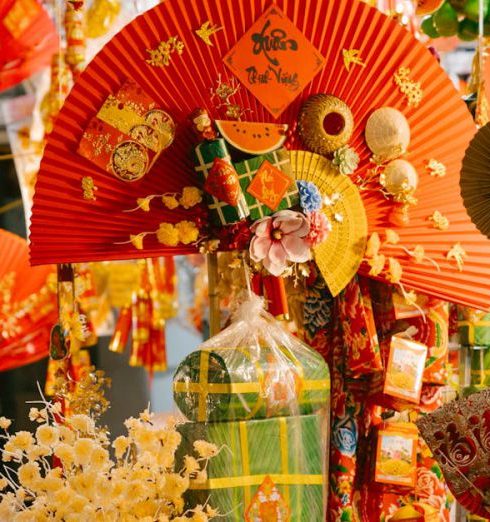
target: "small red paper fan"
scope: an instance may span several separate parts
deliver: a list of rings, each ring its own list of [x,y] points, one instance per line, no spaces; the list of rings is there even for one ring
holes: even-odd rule
[[[57,318],[56,294],[48,289],[47,284],[48,277],[54,273],[54,266],[31,267],[29,263],[28,248],[26,240],[0,229],[0,333],[0,372],[34,362],[48,355],[50,330]]]
[[[133,207],[136,197],[177,191],[186,185],[196,183],[190,154],[196,140],[186,123],[187,116],[197,107],[206,108],[214,119],[225,117],[210,93],[220,79],[228,83],[234,78],[222,60],[227,53],[272,3],[264,0],[168,0],[136,19],[111,40],[89,65],[67,99],[48,142],[36,186],[31,233],[33,263],[62,262],[143,257],[192,252],[190,247],[165,248],[152,236],[145,239],[144,250],[139,251],[130,245],[116,245],[134,233],[156,229],[161,221],[173,222],[191,218],[193,212],[179,209],[171,212],[157,206],[150,214],[140,211],[128,214],[122,211]],[[403,246],[410,250],[419,244],[441,267],[440,274],[431,263],[417,264],[398,247],[389,252],[403,265],[403,285],[441,298],[478,307],[490,307],[490,279],[486,261],[490,253],[490,244],[476,229],[467,216],[458,190],[459,172],[465,149],[475,131],[472,119],[446,75],[426,48],[395,22],[359,0],[314,0],[310,2],[279,0],[276,4],[325,58],[325,66],[276,121],[244,85],[230,100],[245,109],[243,120],[288,123],[292,131],[286,145],[291,149],[305,149],[295,130],[301,104],[312,93],[329,93],[341,98],[352,110],[356,127],[350,145],[362,156],[358,174],[363,177],[371,166],[363,133],[369,115],[380,106],[391,106],[403,112],[410,124],[412,136],[408,157],[419,173],[418,205],[411,209],[409,225],[399,229],[390,224],[387,217],[393,205],[378,192],[361,192],[367,212],[370,233],[377,231],[382,235],[385,228],[396,228]],[[178,125],[175,141],[161,156],[154,167],[141,181],[125,184],[97,168],[76,153],[84,128],[109,94],[116,92],[128,76],[133,79],[159,104],[173,116]],[[418,108],[408,107],[404,96],[393,82],[393,75],[401,67],[410,68],[410,79],[421,83],[424,96]],[[172,53],[168,66],[160,68],[147,65],[148,51],[172,36],[177,36],[184,44],[183,54]],[[458,271],[454,262],[446,260],[446,254],[457,241],[461,243],[467,254],[463,272]],[[82,176],[91,176],[98,188],[96,202],[82,200],[80,185]],[[342,58],[342,49],[357,49],[365,65],[352,65],[348,72]],[[194,33],[207,21],[221,29],[211,36],[212,46],[207,45]],[[447,231],[435,230],[428,218],[438,209],[452,223]],[[442,162],[447,172],[444,178],[431,177],[424,167],[430,158]],[[365,275],[370,268],[362,265],[361,272]]]
[[[0,92],[28,78],[44,67],[50,65],[52,55],[57,51],[59,43],[54,24],[46,11],[37,0],[5,0],[0,7],[0,40],[1,44],[0,67]]]

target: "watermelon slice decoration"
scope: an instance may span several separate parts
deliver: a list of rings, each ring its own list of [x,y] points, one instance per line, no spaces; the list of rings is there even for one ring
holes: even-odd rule
[[[231,145],[236,149],[245,153],[253,155],[260,155],[269,153],[283,146],[287,138],[288,124],[282,124],[220,120],[215,121],[218,130],[222,137]]]

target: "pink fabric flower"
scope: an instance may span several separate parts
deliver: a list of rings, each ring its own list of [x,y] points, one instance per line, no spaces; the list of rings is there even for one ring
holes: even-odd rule
[[[321,212],[313,212],[305,214],[309,222],[310,230],[308,234],[305,239],[311,246],[315,246],[325,241],[328,236],[328,234],[332,229],[331,223],[325,215]]]
[[[272,275],[277,276],[281,275],[287,267],[288,261],[297,262],[304,262],[310,259],[310,245],[306,240],[310,227],[307,218],[301,213],[289,210],[282,210],[271,216],[260,219],[252,225],[251,230],[254,235],[250,244],[250,257],[257,262],[262,261],[264,266]]]

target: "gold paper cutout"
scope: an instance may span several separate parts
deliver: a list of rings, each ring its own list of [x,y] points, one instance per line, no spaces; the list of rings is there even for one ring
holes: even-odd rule
[[[450,224],[448,218],[441,213],[440,211],[436,210],[428,219],[433,222],[433,227],[439,230],[443,231],[448,229]]]
[[[426,164],[426,168],[430,175],[434,177],[444,177],[446,174],[446,167],[443,163],[438,161],[436,159],[430,158]]]
[[[81,185],[83,192],[83,198],[86,200],[96,200],[95,192],[99,188],[95,186],[93,178],[89,176],[86,176],[82,178]]]
[[[179,55],[182,55],[184,48],[184,43],[179,40],[177,36],[174,36],[169,38],[166,42],[161,41],[155,49],[149,49],[145,50],[150,54],[150,58],[145,61],[152,66],[159,67],[164,67],[170,65],[171,58],[171,54],[175,52]]]
[[[455,260],[458,270],[462,273],[464,265],[464,260],[468,257],[466,252],[459,241],[452,247],[446,255],[447,260]]]
[[[209,20],[202,24],[200,28],[194,32],[207,44],[205,45],[214,46],[210,38],[213,35],[224,28],[220,26],[214,25]]]
[[[400,67],[394,75],[393,78],[394,82],[398,87],[400,91],[406,98],[408,106],[413,107],[418,107],[423,97],[423,93],[420,82],[412,81],[409,76],[412,70],[406,67]]]
[[[220,74],[217,80],[217,85],[215,89],[211,89],[211,101],[216,97],[221,101],[216,107],[217,110],[222,107],[226,107],[226,117],[233,120],[240,120],[244,113],[251,110],[249,109],[244,109],[239,105],[234,103],[229,99],[239,92],[241,86],[234,77],[229,83],[223,82]]]
[[[362,68],[366,65],[363,60],[359,55],[360,51],[356,49],[343,49],[342,52],[343,59],[345,68],[349,73],[351,65],[360,65]]]

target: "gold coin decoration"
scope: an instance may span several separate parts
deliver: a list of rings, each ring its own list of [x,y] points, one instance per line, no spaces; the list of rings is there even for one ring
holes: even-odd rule
[[[159,109],[155,109],[146,113],[144,117],[145,122],[160,133],[160,149],[162,150],[170,146],[173,141],[175,134],[175,124],[171,116],[165,111]]]
[[[136,181],[142,178],[146,173],[149,161],[147,153],[144,146],[134,141],[126,141],[117,145],[114,150],[111,159],[111,166],[114,173],[117,178],[123,181],[130,182]]]

